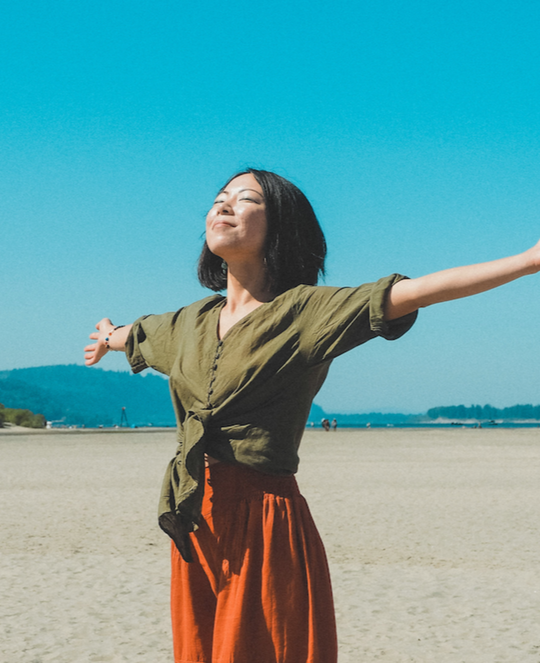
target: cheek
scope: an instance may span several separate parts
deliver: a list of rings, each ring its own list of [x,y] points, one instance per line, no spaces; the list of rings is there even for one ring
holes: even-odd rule
[[[267,232],[266,224],[262,224],[261,226],[259,236],[260,234],[260,240],[263,246],[266,240]]]
[[[260,226],[260,233],[261,239],[263,246],[266,241],[268,228],[267,227],[266,218],[264,218],[261,223]]]
[[[207,215],[205,223],[205,237],[207,244],[211,238],[212,234],[211,227],[213,219],[212,216],[211,212]]]
[[[256,230],[257,235],[264,240],[267,234],[267,222],[265,214],[258,214],[253,220],[253,226]]]

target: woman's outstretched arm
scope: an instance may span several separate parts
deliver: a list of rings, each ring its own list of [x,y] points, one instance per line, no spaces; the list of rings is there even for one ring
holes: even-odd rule
[[[466,297],[492,289],[526,275],[537,273],[540,269],[540,241],[535,246],[521,254],[485,263],[449,269],[413,279],[400,281],[393,286],[387,299],[385,310],[385,319],[392,320],[401,317],[418,309],[442,302]]]
[[[84,348],[85,356],[85,365],[90,366],[98,363],[101,359],[109,350],[120,351],[125,351],[125,346],[128,335],[132,325],[128,325],[115,328],[110,319],[105,318],[95,325],[98,331],[90,334],[90,338],[95,340],[95,343],[88,345]]]

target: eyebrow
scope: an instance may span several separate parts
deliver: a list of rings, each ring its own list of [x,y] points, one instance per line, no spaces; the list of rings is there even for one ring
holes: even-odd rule
[[[244,188],[239,190],[239,193],[241,193],[245,191],[251,191],[255,193],[264,198],[263,194],[258,191],[251,188]],[[219,195],[222,193],[229,193],[226,189],[222,189],[218,194]]]

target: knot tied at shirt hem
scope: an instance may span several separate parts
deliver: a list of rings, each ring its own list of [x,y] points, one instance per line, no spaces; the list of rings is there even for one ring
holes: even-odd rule
[[[205,456],[208,431],[212,414],[211,410],[188,411],[183,427],[183,442],[178,446],[176,455],[168,464],[163,482],[159,505],[158,520],[161,529],[171,537],[186,563],[193,561],[189,539],[189,535],[197,526],[200,520],[204,488]]]

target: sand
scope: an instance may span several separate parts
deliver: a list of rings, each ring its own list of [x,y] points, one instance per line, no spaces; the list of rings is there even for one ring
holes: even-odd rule
[[[540,501],[540,430],[403,430],[397,429],[327,432],[309,431],[304,438],[299,482],[326,543],[333,578],[340,643],[340,663],[390,662],[395,663],[540,663],[540,533],[538,512]],[[175,447],[174,432],[45,432],[32,434],[0,432],[0,524],[2,535],[0,578],[0,661],[8,663],[77,663],[89,662],[172,663],[168,603],[169,541],[156,526],[156,504],[163,471]]]

